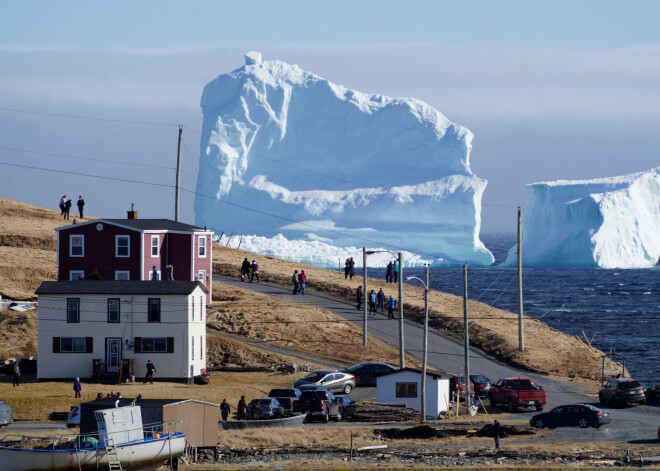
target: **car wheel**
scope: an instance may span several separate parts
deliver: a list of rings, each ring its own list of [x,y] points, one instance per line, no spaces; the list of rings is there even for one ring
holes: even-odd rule
[[[511,413],[515,412],[516,409],[514,405],[512,400],[510,398],[508,401],[508,411]]]
[[[350,393],[354,387],[349,383],[350,384],[346,384],[343,390],[344,394],[350,394]]]
[[[536,411],[542,411],[543,409],[543,405],[537,405],[536,407]]]
[[[327,410],[326,411],[322,418],[323,423],[328,423],[329,421],[329,414]]]
[[[543,419],[539,418],[538,417],[535,421],[534,419],[534,427],[537,428],[541,429],[545,427],[545,423]]]
[[[578,424],[580,428],[588,428],[589,426],[589,420],[583,417],[581,419],[580,417]]]
[[[337,423],[338,422],[342,420],[342,410],[341,407],[338,411],[336,418]]]

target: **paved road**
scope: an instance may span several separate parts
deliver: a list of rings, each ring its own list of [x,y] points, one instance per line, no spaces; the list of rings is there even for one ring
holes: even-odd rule
[[[547,410],[561,404],[580,402],[592,403],[596,405],[597,399],[589,396],[575,386],[551,380],[543,375],[515,368],[501,362],[476,349],[470,349],[470,374],[479,373],[495,380],[499,378],[521,376],[529,378],[546,389],[548,398]],[[215,279],[229,285],[256,291],[291,302],[311,304],[325,309],[362,327],[363,313],[356,310],[355,305],[322,296],[315,295],[308,288],[307,295],[292,295],[290,288],[258,283],[243,283],[233,278]],[[606,430],[611,439],[618,437],[622,439],[642,438],[649,436],[657,437],[657,431],[660,420],[660,407],[645,406],[611,410],[613,422]],[[428,341],[428,357],[429,367],[448,372],[460,372],[464,370],[463,343],[434,331],[430,331]],[[388,319],[386,314],[377,313],[375,319],[369,318],[367,327],[368,333],[397,348],[399,343],[398,320]],[[405,352],[421,360],[422,356],[423,330],[422,326],[411,322],[404,322]],[[516,418],[530,418],[535,411],[522,414],[516,414]]]

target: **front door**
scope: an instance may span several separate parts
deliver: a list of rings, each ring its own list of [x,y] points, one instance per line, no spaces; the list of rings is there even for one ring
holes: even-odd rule
[[[118,371],[121,360],[122,338],[106,338],[106,373],[117,373]]]

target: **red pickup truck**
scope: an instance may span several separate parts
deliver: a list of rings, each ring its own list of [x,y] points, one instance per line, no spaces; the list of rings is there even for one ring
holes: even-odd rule
[[[504,405],[508,407],[509,412],[513,412],[519,408],[524,407],[535,407],[537,411],[541,411],[546,403],[546,392],[540,387],[535,385],[530,379],[522,378],[505,378],[500,380],[489,390],[489,400],[491,406]]]
[[[333,393],[328,390],[310,390],[303,391],[298,401],[294,402],[293,412],[303,413],[307,415],[307,421],[311,421],[315,417],[320,417],[325,424],[329,421],[329,417],[334,417],[338,422],[342,417],[342,411],[339,402],[335,398]]]

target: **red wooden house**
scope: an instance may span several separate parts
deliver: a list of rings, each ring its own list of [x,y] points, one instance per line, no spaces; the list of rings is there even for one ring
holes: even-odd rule
[[[206,303],[211,305],[212,295],[212,231],[203,228],[166,219],[137,219],[136,212],[130,211],[127,219],[98,219],[57,228],[57,245],[58,281],[76,280],[97,272],[104,280],[151,280],[155,275],[159,279],[165,279],[169,276],[176,281],[200,281],[208,291]]]

